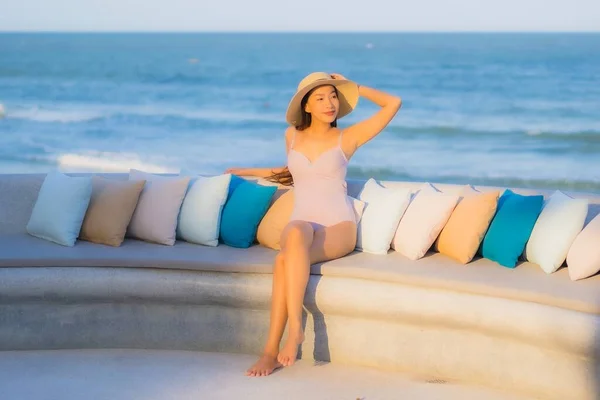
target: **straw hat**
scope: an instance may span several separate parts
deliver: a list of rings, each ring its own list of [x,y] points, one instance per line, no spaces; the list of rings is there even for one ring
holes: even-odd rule
[[[338,90],[339,108],[337,117],[338,119],[348,114],[356,107],[359,97],[359,93],[358,86],[355,82],[348,80],[333,79],[330,74],[323,72],[314,72],[305,77],[299,84],[296,92],[289,103],[286,114],[286,121],[291,125],[296,125],[301,122],[302,118],[301,102],[303,98],[309,91],[318,86],[325,85],[333,85]]]

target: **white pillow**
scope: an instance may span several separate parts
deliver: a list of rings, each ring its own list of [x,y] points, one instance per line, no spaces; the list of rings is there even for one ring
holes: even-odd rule
[[[366,203],[362,201],[350,196],[348,196],[352,202],[355,216],[355,220],[357,224],[359,224],[363,214]]]
[[[410,201],[411,195],[411,190],[402,188],[386,188],[379,185],[375,180],[371,178],[365,184],[358,197],[358,199],[366,203],[364,209],[362,217],[358,225],[358,230],[356,250],[376,254],[387,254],[399,222],[407,207]]]
[[[441,193],[430,184],[426,183],[418,192],[409,205],[400,222],[392,243],[392,248],[412,260],[416,260],[422,258],[431,247],[446,224],[458,202],[460,196]]]
[[[567,265],[570,278],[574,281],[586,278],[594,275],[600,271],[600,215],[596,215],[578,235],[572,244],[567,255]]]
[[[191,183],[181,207],[177,228],[177,237],[189,242],[214,247],[218,245],[218,241],[220,229],[220,221],[224,205],[227,199],[229,187],[231,179],[231,173],[210,177],[197,177]]]
[[[559,269],[567,257],[568,251],[578,234],[582,231],[588,211],[588,199],[574,199],[560,191],[556,191],[546,202],[535,224],[525,249],[525,256],[527,260],[538,265],[547,273],[552,273]]]
[[[188,187],[190,178],[177,176],[173,177],[156,175],[133,169],[129,173],[129,180],[146,180],[145,184],[127,230],[127,236],[151,242],[168,245],[174,245],[176,237],[176,230],[179,212]]]

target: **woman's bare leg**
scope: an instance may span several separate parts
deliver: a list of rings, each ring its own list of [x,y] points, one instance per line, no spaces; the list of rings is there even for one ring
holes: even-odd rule
[[[304,341],[304,335],[302,327],[302,314],[304,297],[310,273],[310,247],[313,239],[314,231],[310,223],[295,220],[286,226],[282,238],[282,251],[284,255],[285,275],[285,283],[288,318],[288,337],[286,343],[276,359],[284,366],[292,365],[296,359],[299,345]]]
[[[270,323],[269,331],[266,345],[259,360],[246,371],[246,376],[266,376],[272,373],[274,370],[282,365],[277,361],[277,356],[279,352],[279,348],[287,320],[287,311],[285,283],[284,258],[281,252],[276,257],[273,270],[273,283],[271,304]]]
[[[329,227],[320,227],[315,230],[312,225],[306,222],[295,222],[289,224],[282,235],[282,252],[284,256],[286,297],[289,322],[288,333],[288,338],[278,357],[278,361],[285,366],[291,365],[296,361],[298,346],[304,339],[304,333],[302,327],[302,314],[303,302],[312,264],[341,257],[346,255],[353,251],[356,245],[356,226],[354,222],[345,221]]]

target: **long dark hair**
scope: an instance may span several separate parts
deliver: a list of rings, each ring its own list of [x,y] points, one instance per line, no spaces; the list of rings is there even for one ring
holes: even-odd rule
[[[294,127],[298,131],[302,131],[306,129],[310,126],[312,122],[312,118],[311,114],[305,111],[305,107],[309,97],[315,90],[322,86],[317,86],[309,91],[306,95],[302,98],[300,107],[301,111],[301,120],[299,124]],[[286,186],[293,186],[293,176],[286,165],[281,172],[273,174],[265,178],[266,180],[280,184]],[[337,118],[330,123],[331,127],[337,127]],[[337,89],[334,85],[336,96],[338,95]]]

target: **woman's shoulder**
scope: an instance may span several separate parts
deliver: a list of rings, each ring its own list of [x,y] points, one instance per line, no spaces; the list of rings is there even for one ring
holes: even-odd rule
[[[286,137],[291,136],[296,132],[296,128],[293,126],[288,126],[285,131],[285,135]]]
[[[288,126],[290,127],[286,128],[285,133],[284,133],[286,141],[289,142],[295,137],[297,131],[295,127],[293,126]]]

